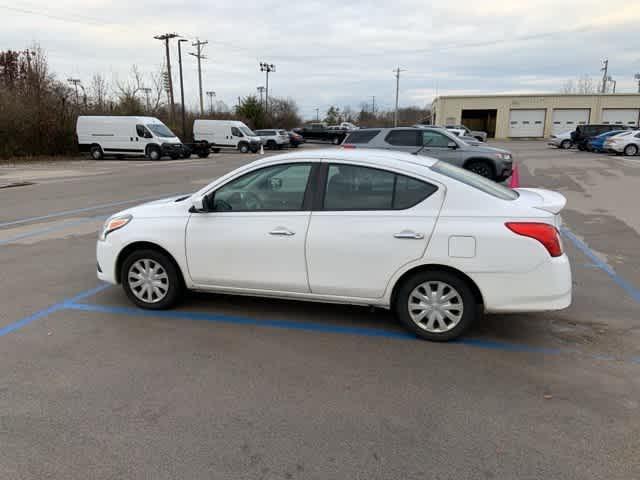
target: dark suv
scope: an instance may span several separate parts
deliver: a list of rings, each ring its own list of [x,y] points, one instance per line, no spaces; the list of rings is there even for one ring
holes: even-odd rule
[[[587,150],[589,140],[603,133],[616,130],[627,130],[627,126],[616,124],[586,124],[584,125],[578,125],[571,135],[571,138],[575,146],[580,150]]]
[[[471,145],[443,128],[435,127],[423,127],[419,128],[403,127],[390,128],[362,129],[351,132],[342,144],[344,148],[373,148],[402,151],[409,153],[415,153],[438,159],[466,169],[485,177],[500,182],[505,180],[511,176],[513,165],[512,155],[509,151],[496,148],[489,147],[484,144],[478,145]]]

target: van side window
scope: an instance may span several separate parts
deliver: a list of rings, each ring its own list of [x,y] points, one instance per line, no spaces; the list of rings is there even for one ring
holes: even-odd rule
[[[152,138],[151,134],[150,133],[143,125],[136,125],[136,132],[138,137],[145,138]]]
[[[236,127],[232,127],[231,132],[232,130],[232,135],[238,137],[242,137],[244,136],[240,130]]]

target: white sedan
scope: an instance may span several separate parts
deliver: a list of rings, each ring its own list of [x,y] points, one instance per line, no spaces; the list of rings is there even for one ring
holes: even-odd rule
[[[640,153],[640,130],[630,130],[610,137],[605,141],[604,146],[605,150],[618,154],[623,154],[627,156],[633,156]]]
[[[571,270],[559,237],[560,213],[566,202],[561,194],[539,189],[510,189],[443,161],[390,151],[318,150],[263,158],[229,173],[194,194],[148,203],[116,214],[106,221],[97,244],[98,278],[114,284],[122,284],[128,297],[141,308],[164,309],[176,304],[185,289],[225,293],[374,306],[393,310],[407,328],[423,339],[442,341],[458,337],[485,312],[520,312],[558,310],[570,306],[572,291]]]

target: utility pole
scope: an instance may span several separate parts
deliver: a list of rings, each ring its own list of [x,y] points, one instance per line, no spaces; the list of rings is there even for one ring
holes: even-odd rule
[[[266,77],[265,100],[265,113],[268,113],[268,107],[269,79],[269,73],[277,71],[274,64],[269,64],[265,62],[260,62],[260,72],[266,72]]]
[[[207,91],[206,94],[209,98],[210,114],[211,116],[213,113],[213,99],[216,95],[215,91]]]
[[[375,96],[372,96],[372,115],[375,116]]]
[[[399,90],[399,85],[400,73],[405,70],[401,70],[400,68],[401,67],[397,67],[394,71],[396,78],[396,91],[395,102],[394,123],[394,127],[397,127],[398,119],[398,112]]]
[[[151,88],[147,87],[143,87],[139,89],[145,93],[146,99],[146,106],[147,112],[150,112],[150,100],[149,96],[152,90]]]
[[[182,127],[182,131],[183,141],[186,141],[186,126],[185,109],[184,94],[183,71],[182,62],[181,47],[181,43],[189,41],[182,38],[178,40],[179,67],[179,71],[181,95],[181,111]]]
[[[263,95],[265,88],[264,86],[258,86],[257,89],[260,95],[260,103],[262,106],[263,102]]]
[[[601,93],[604,94],[606,93],[606,89],[608,73],[608,59],[604,59],[606,60],[603,60],[603,66],[600,70],[604,72],[603,75],[601,90]]]
[[[76,105],[79,105],[79,103],[78,86],[81,85],[81,80],[76,78],[68,78],[67,81],[68,82],[73,85],[75,89]]]
[[[613,83],[613,88],[612,93],[616,94],[616,89],[617,81],[612,78],[611,76],[607,76],[607,81]]]
[[[640,73],[636,73],[634,76],[634,78],[637,82],[638,80],[638,93],[640,93]]]
[[[315,108],[316,114],[316,121],[319,122],[319,108]]]
[[[173,88],[171,72],[170,53],[169,44],[169,40],[179,36],[175,33],[168,33],[160,35],[154,36],[154,39],[165,41],[165,45],[167,68],[168,87],[169,93],[169,98],[171,110],[171,116],[172,120],[175,119],[175,106]]]
[[[200,109],[201,115],[204,115],[203,93],[202,88],[202,81],[201,60],[206,58],[202,53],[202,49],[209,41],[200,41],[197,37],[196,41],[191,45],[197,48],[197,53],[189,53],[198,59],[198,66],[199,88],[199,93]]]

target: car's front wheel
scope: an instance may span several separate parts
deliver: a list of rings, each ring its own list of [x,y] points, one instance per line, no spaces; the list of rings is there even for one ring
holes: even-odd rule
[[[639,150],[637,145],[632,144],[628,145],[624,148],[624,155],[629,156],[633,156],[637,155]]]
[[[434,270],[435,271],[420,272],[406,279],[400,286],[395,299],[395,310],[398,317],[407,329],[413,332],[420,338],[433,341],[448,341],[461,336],[480,315],[480,310],[475,297],[467,281],[461,277],[451,272]]]
[[[560,145],[560,148],[565,149],[570,149],[572,144],[571,140],[563,140]]]
[[[495,180],[496,178],[493,167],[487,162],[482,160],[477,160],[469,162],[465,167],[470,171],[489,179]]]
[[[140,308],[159,310],[169,308],[179,301],[183,291],[183,282],[178,270],[173,261],[161,252],[153,250],[138,250],[130,254],[123,263],[121,273],[122,284],[126,294]]]

